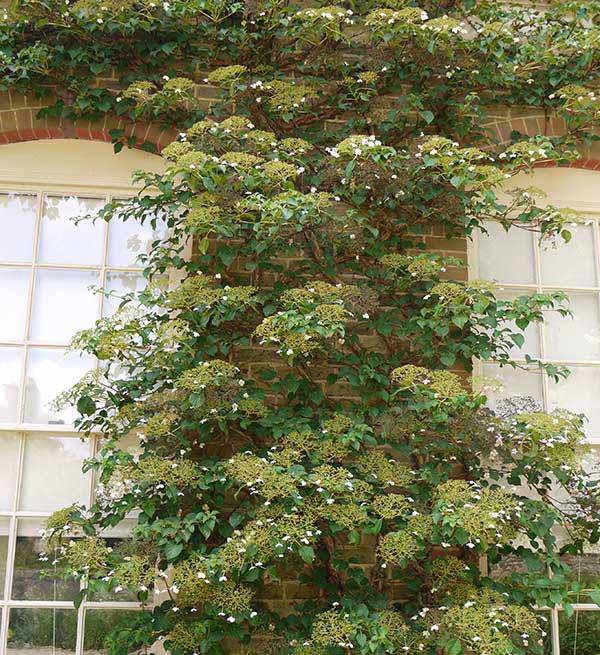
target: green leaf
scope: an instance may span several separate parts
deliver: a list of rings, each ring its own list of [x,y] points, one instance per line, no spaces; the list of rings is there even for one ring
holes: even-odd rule
[[[235,512],[230,515],[229,520],[230,525],[234,528],[235,528],[242,523],[244,519],[244,515],[236,512]]]
[[[453,638],[448,643],[445,647],[445,653],[448,655],[459,655],[463,652],[463,648],[459,639]]]
[[[424,119],[427,124],[430,124],[435,118],[434,113],[428,110],[424,110],[424,111],[419,112],[419,115]]]
[[[183,550],[183,544],[179,543],[169,543],[165,548],[164,552],[167,560],[171,561],[175,559],[180,555]]]
[[[302,559],[307,563],[312,562],[315,556],[315,553],[313,548],[309,546],[304,545],[299,547],[299,554]]]
[[[85,415],[89,415],[93,414],[96,410],[96,406],[95,402],[91,397],[87,396],[83,396],[78,399],[77,404],[77,410],[80,414]]]
[[[591,590],[587,592],[588,597],[589,596],[593,603],[594,603],[600,607],[600,588],[599,588]]]
[[[86,589],[82,589],[76,593],[73,599],[73,604],[76,609],[78,609],[85,598],[87,594],[87,590]]]
[[[210,245],[210,241],[208,237],[206,236],[200,240],[196,242],[196,247],[199,253],[199,254],[203,255],[207,253]]]

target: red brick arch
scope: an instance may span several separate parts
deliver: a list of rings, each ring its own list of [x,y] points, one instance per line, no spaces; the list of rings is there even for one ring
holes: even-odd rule
[[[10,92],[0,93],[0,145],[28,141],[46,139],[78,139],[111,142],[110,131],[114,129],[124,130],[123,137],[135,136],[138,140],[138,146],[145,142],[154,144],[158,151],[177,137],[177,132],[155,123],[139,123],[133,124],[117,117],[106,116],[98,122],[82,121],[75,123],[51,116],[38,118],[39,111],[46,105],[42,100]]]
[[[581,158],[573,161],[562,167],[570,168],[600,171],[600,159],[592,158]],[[541,163],[534,166],[537,168],[553,168],[558,167],[558,164],[551,162]]]
[[[556,116],[548,116],[536,109],[526,110],[518,110],[506,108],[494,115],[494,109],[490,111],[491,119],[483,126],[488,130],[492,137],[496,138],[501,144],[506,145],[511,142],[510,135],[514,130],[528,136],[533,136],[541,134],[548,136],[560,136],[565,133],[566,126],[564,119]],[[569,163],[564,167],[591,170],[600,170],[600,158],[590,156],[580,158]],[[553,162],[535,164],[538,168],[558,166]]]
[[[47,104],[42,100],[8,91],[0,94],[0,145],[42,139],[80,139],[107,142],[111,143],[110,130],[122,128],[124,137],[136,136],[138,140],[138,146],[145,142],[153,144],[159,152],[169,143],[177,138],[177,132],[155,123],[138,123],[134,124],[114,116],[106,116],[97,122],[80,121],[76,123],[53,117],[38,118],[38,113]],[[483,126],[502,144],[510,143],[510,134],[515,130],[527,135],[545,134],[549,136],[559,136],[565,132],[565,120],[555,116],[548,116],[536,108],[517,109],[506,107],[491,107],[488,112],[489,120]],[[208,109],[217,91],[207,85],[198,85],[198,101]],[[600,171],[600,159],[590,158],[583,158],[570,163],[569,167]],[[540,164],[540,166],[552,166],[555,164]]]

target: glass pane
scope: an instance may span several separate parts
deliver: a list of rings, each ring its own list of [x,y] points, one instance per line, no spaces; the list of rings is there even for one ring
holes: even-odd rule
[[[0,194],[0,228],[2,235],[0,242],[0,261],[13,262],[32,262],[37,203],[37,197],[33,195],[12,194]]]
[[[539,612],[539,620],[540,626],[544,633],[543,636],[543,655],[553,655],[552,644],[552,629],[550,613],[548,612]]]
[[[106,646],[106,636],[110,632],[126,626],[131,619],[135,616],[135,611],[126,611],[114,609],[108,609],[104,610],[87,610],[85,614],[85,623],[84,642],[83,653],[86,655],[108,655],[108,649]],[[143,646],[138,649],[134,649],[123,651],[123,655],[126,653],[143,653]]]
[[[9,423],[16,422],[18,418],[19,389],[21,382],[21,375],[23,351],[22,348],[12,347],[0,347],[0,422]]]
[[[540,351],[539,324],[535,323],[530,324],[523,333],[516,325],[515,322],[512,321],[504,325],[512,331],[520,333],[522,332],[525,338],[524,346],[520,348],[516,346],[510,349],[509,353],[511,358],[518,359],[524,359],[525,353],[533,357],[540,357]],[[496,292],[496,295],[499,299],[514,300],[519,297],[528,295],[527,291],[519,290],[504,290]]]
[[[146,254],[150,252],[152,242],[163,237],[167,235],[167,227],[163,221],[157,221],[156,229],[152,227],[150,221],[146,221],[142,224],[132,220],[123,221],[116,215],[109,225],[109,239],[108,262],[109,266],[135,266],[141,264],[137,259],[140,254]]]
[[[0,322],[0,340],[7,341],[23,341],[25,337],[25,329],[29,295],[29,289],[31,273],[30,269],[7,267],[0,267],[0,297],[2,298],[3,308],[2,320]]]
[[[0,432],[0,462],[2,466],[2,473],[0,476],[0,510],[7,511],[13,509],[13,506],[17,476],[18,462],[20,439],[18,435],[4,432]]]
[[[38,519],[23,519],[18,522],[13,578],[11,595],[13,600],[73,600],[79,588],[78,582],[70,578],[66,580],[60,577],[61,569],[55,562],[54,554],[46,551],[45,544],[39,536],[39,532],[44,523]],[[48,555],[40,559],[41,554]]]
[[[42,263],[63,264],[83,264],[87,265],[100,264],[103,258],[105,229],[106,225],[104,221],[96,221],[86,220],[75,224],[74,219],[90,214],[94,214],[105,204],[105,200],[81,198],[73,196],[67,197],[45,197],[44,202],[40,238],[38,261]]]
[[[102,536],[108,546],[114,550],[119,550],[124,556],[132,550],[132,533],[136,523],[135,518],[126,518],[116,526],[102,530]],[[107,591],[97,591],[90,600],[97,602],[101,601],[122,602],[137,602],[137,596],[136,592],[125,588],[119,589],[118,587]],[[111,500],[107,499],[108,503]]]
[[[98,285],[100,280],[98,272],[90,271],[37,269],[30,332],[31,340],[55,343],[68,343],[75,332],[92,326],[99,314],[99,296],[89,289],[90,285]]]
[[[519,228],[511,228],[507,233],[498,222],[486,223],[487,235],[478,232],[477,240],[479,273],[479,277],[504,283],[523,284],[531,284],[535,282],[535,272],[533,250],[533,237],[531,233]]]
[[[575,361],[600,360],[600,324],[599,301],[598,296],[594,294],[583,294],[569,293],[570,299],[569,307],[573,313],[573,317],[563,317],[556,312],[547,312],[546,317],[546,329],[545,334],[547,351],[546,356],[551,359]]]
[[[150,282],[139,273],[129,272],[110,271],[106,273],[106,278],[104,287],[106,291],[112,292],[116,295],[105,297],[103,303],[103,315],[106,316],[113,314],[118,308],[123,296],[129,293],[133,292],[137,293],[145,289]],[[166,275],[154,276],[151,282],[152,288],[158,291],[163,291],[169,288],[169,277]],[[128,306],[132,307],[135,306],[135,301]]]
[[[577,611],[568,619],[564,612],[560,612],[559,619],[559,625],[560,645],[561,653],[569,655],[573,654],[578,655],[598,655],[599,651],[600,637],[600,613],[592,611]]]
[[[597,286],[597,280],[594,251],[593,231],[591,226],[580,226],[572,230],[573,238],[568,244],[557,239],[555,244],[543,244],[541,250],[541,264],[542,284],[560,286]]]
[[[118,308],[123,296],[129,293],[142,291],[147,285],[147,281],[141,274],[130,272],[123,272],[111,271],[106,273],[105,291],[114,293],[115,295],[105,296],[103,303],[103,315],[106,316],[112,315]]]
[[[20,499],[19,505],[22,510],[50,512],[67,506],[75,502],[87,503],[89,499],[90,474],[82,474],[83,460],[90,456],[89,442],[83,442],[77,437],[63,437],[46,434],[37,435],[32,434],[26,436]]]
[[[29,349],[25,386],[25,423],[60,424],[72,423],[77,414],[75,408],[66,408],[59,411],[49,406],[59,393],[69,388],[82,378],[84,374],[94,368],[94,359],[90,356],[77,353],[66,353],[65,349],[55,348],[41,348],[33,347]]]
[[[0,598],[4,598],[4,591],[6,576],[7,557],[10,529],[10,519],[4,517],[0,517]]]
[[[531,397],[541,405],[543,397],[541,374],[536,370],[527,371],[520,369],[514,369],[509,366],[500,367],[499,365],[487,363],[482,365],[482,371],[484,379],[484,385],[490,379],[495,385],[501,384],[500,388],[484,392],[488,399],[488,406],[495,409],[499,401],[505,398],[517,396],[527,396]]]
[[[592,437],[600,436],[600,405],[598,401],[600,394],[600,368],[592,367],[579,367],[570,367],[571,374],[567,379],[558,383],[549,382],[549,397],[551,408],[563,408],[579,413],[583,413],[588,417],[587,430],[588,435]]]
[[[33,655],[43,655],[47,653],[54,655],[70,655],[75,653],[77,628],[77,611],[72,609],[34,608],[11,608],[9,618],[8,643],[7,653],[14,655],[24,655],[29,652]]]
[[[571,569],[570,578],[581,585],[581,591],[572,597],[570,601],[574,603],[594,603],[588,592],[600,587],[600,552],[593,553],[575,556],[569,556],[562,558]],[[600,621],[600,612],[598,616]]]

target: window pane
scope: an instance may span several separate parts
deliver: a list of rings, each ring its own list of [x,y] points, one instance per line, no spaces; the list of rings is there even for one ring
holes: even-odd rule
[[[116,526],[102,530],[102,536],[108,546],[114,550],[118,550],[125,557],[132,549],[132,532],[137,520],[130,517],[122,521]],[[137,595],[135,591],[130,591],[129,589],[116,587],[108,591],[99,591],[95,593],[92,600],[96,602],[100,601],[123,602],[137,602]],[[109,503],[113,499],[106,499]]]
[[[169,276],[165,275],[154,276],[150,282],[140,273],[112,271],[107,271],[104,289],[108,292],[113,292],[115,295],[105,297],[103,303],[103,315],[108,316],[114,313],[118,308],[123,296],[132,292],[136,293],[140,292],[150,285],[158,292],[169,289]],[[127,306],[134,307],[133,302]]]
[[[541,374],[536,370],[527,371],[520,369],[514,369],[509,366],[501,367],[495,364],[488,363],[483,365],[482,370],[484,378],[498,382],[502,385],[500,389],[484,392],[488,399],[488,406],[490,406],[493,410],[501,399],[516,396],[529,396],[541,404],[543,396]]]
[[[75,502],[87,503],[89,499],[89,474],[82,474],[83,460],[90,456],[89,442],[83,442],[77,437],[63,437],[46,434],[26,435],[22,480],[19,506],[22,510],[50,512],[67,506]]]
[[[109,241],[108,262],[110,266],[135,266],[141,264],[137,259],[139,255],[149,253],[153,241],[166,235],[167,229],[163,221],[157,221],[156,229],[152,227],[150,221],[146,221],[142,224],[133,220],[124,221],[116,217],[109,224]]]
[[[543,655],[553,655],[552,644],[552,629],[550,613],[548,612],[539,612],[539,620],[540,626],[545,634],[543,636]]]
[[[28,652],[34,655],[41,655],[45,653],[60,655],[75,654],[77,627],[77,612],[73,609],[31,608],[12,608],[9,617],[8,644],[7,653],[14,655],[23,655]]]
[[[11,596],[13,600],[73,600],[79,588],[78,582],[74,579],[61,579],[60,575],[61,569],[55,562],[55,553],[47,553],[46,545],[39,536],[39,532],[43,525],[43,521],[36,519],[23,519],[18,522],[13,578]],[[48,555],[40,560],[41,554]]]
[[[0,476],[0,510],[7,511],[13,509],[13,506],[17,476],[18,462],[20,439],[18,435],[4,432],[0,432],[0,462],[2,466],[2,472]]]
[[[580,226],[572,230],[573,237],[569,243],[565,243],[560,240],[556,240],[556,245],[543,244],[541,250],[541,262],[542,284],[560,286],[597,286],[597,280],[595,262],[593,232],[591,226]]]
[[[594,603],[589,594],[590,591],[596,589],[600,586],[600,552],[588,554],[562,557],[566,564],[570,567],[571,571],[569,577],[580,584],[582,588],[580,592],[572,597],[570,601],[574,603]],[[600,612],[597,617],[600,621]]]
[[[560,612],[559,619],[559,629],[561,653],[568,655],[598,655],[600,640],[600,613],[592,611],[587,612],[583,611],[579,611],[574,613],[571,617],[567,617],[564,612]]]
[[[37,269],[30,335],[32,340],[54,343],[68,343],[75,332],[92,326],[99,313],[99,296],[89,289],[89,285],[98,285],[100,280],[98,272],[92,271],[53,270]]]
[[[478,251],[479,277],[504,283],[523,284],[531,284],[535,282],[535,274],[533,250],[533,237],[531,233],[519,228],[511,228],[507,233],[502,226],[495,222],[486,223],[487,235],[479,233],[477,245]]]
[[[0,347],[0,422],[7,423],[17,422],[18,416],[19,388],[20,387],[23,351],[22,348],[14,347]]]
[[[570,293],[570,300],[569,307],[573,313],[573,317],[563,317],[557,312],[547,312],[546,317],[546,329],[545,334],[547,351],[546,356],[551,359],[577,361],[600,360],[600,324],[599,301],[597,294],[582,294]]]
[[[0,242],[0,261],[13,262],[31,262],[33,255],[34,236],[36,217],[37,199],[36,195],[10,194],[0,194],[0,228],[2,235]]]
[[[600,404],[598,400],[600,396],[600,369],[591,367],[579,367],[570,367],[571,374],[567,379],[558,383],[549,382],[549,397],[551,408],[563,408],[579,413],[584,413],[588,419],[586,432],[592,437],[600,436]]]
[[[10,519],[2,517],[0,517],[0,598],[4,598],[4,591],[6,576],[6,571],[8,547],[10,530]]]
[[[109,632],[116,630],[127,625],[131,619],[135,617],[135,611],[126,611],[113,609],[101,610],[86,610],[85,617],[84,647],[83,651],[85,655],[108,655],[108,649],[106,646],[106,637]],[[143,653],[143,648],[124,651],[123,654],[128,653]]]
[[[3,308],[2,320],[0,322],[0,340],[7,341],[23,341],[25,337],[25,329],[29,295],[29,289],[31,273],[30,269],[7,267],[0,267],[0,297],[2,298]]]
[[[54,424],[62,424],[71,423],[77,415],[75,408],[67,408],[60,411],[51,408],[50,404],[57,395],[70,387],[82,378],[84,374],[94,368],[94,359],[90,356],[77,353],[66,353],[65,349],[55,348],[37,348],[31,347],[29,351],[25,387],[25,422],[31,423]]]
[[[83,264],[87,265],[98,264],[102,262],[104,246],[105,222],[88,220],[80,222],[76,226],[74,219],[89,214],[94,214],[105,204],[105,200],[81,198],[75,196],[65,197],[55,197],[45,197],[42,217],[38,261],[42,263],[63,264]]]
[[[147,285],[147,281],[141,274],[130,272],[122,272],[112,271],[106,273],[105,291],[114,293],[115,295],[105,297],[103,303],[103,315],[106,316],[112,315],[118,308],[123,296],[129,293],[142,291]]]
[[[522,347],[514,346],[509,352],[511,358],[518,359],[523,359],[526,353],[532,357],[540,357],[540,348],[539,323],[531,323],[523,333],[513,320],[505,325],[515,332],[522,332],[525,339],[525,341]],[[496,295],[499,299],[514,300],[519,297],[528,295],[527,291],[519,290],[504,290],[496,292]]]

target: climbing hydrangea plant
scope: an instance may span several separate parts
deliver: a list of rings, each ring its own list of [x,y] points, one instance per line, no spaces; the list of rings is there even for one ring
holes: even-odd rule
[[[63,508],[47,521],[47,547],[84,586],[80,598],[108,591],[134,593],[146,608],[108,640],[114,655],[161,641],[173,655],[214,654],[239,650],[312,655],[370,654],[517,655],[542,653],[546,628],[535,608],[568,603],[574,590],[561,554],[576,554],[599,539],[597,484],[581,464],[586,451],[583,418],[560,410],[550,415],[518,401],[497,415],[485,408],[485,394],[471,392],[467,378],[474,358],[486,358],[511,366],[511,350],[524,344],[523,330],[550,311],[569,314],[561,292],[504,300],[490,281],[464,280],[464,261],[425,251],[423,235],[431,233],[467,238],[489,220],[567,242],[580,218],[566,207],[540,206],[535,189],[498,192],[512,177],[541,163],[563,164],[577,157],[577,147],[591,143],[600,111],[600,2],[564,1],[543,10],[476,0],[348,2],[307,7],[279,0],[174,0],[158,3],[141,0],[21,0],[5,11],[0,28],[0,85],[48,98],[43,114],[74,120],[116,115],[127,121],[152,121],[180,135],[163,150],[163,174],[139,173],[140,193],[131,201],[114,201],[101,212],[105,220],[166,221],[170,231],[143,260],[149,281],[176,270],[181,282],[169,289],[152,284],[143,293],[126,295],[117,313],[76,336],[72,347],[98,357],[102,366],[57,401],[77,404],[81,432],[99,430],[104,440],[100,453],[86,464],[99,479],[94,506]],[[512,134],[509,145],[500,145],[482,128],[487,112],[496,104],[533,106],[567,121],[563,136]],[[536,577],[489,574],[512,554],[523,558]],[[116,546],[103,535],[134,512],[133,538]],[[208,111],[196,103],[196,84],[211,84],[217,97]],[[528,356],[526,364],[556,379],[568,373]],[[117,149],[136,142],[117,129],[111,131]],[[117,73],[118,90],[100,83],[109,71]],[[195,255],[188,261],[182,251],[192,239]]]

